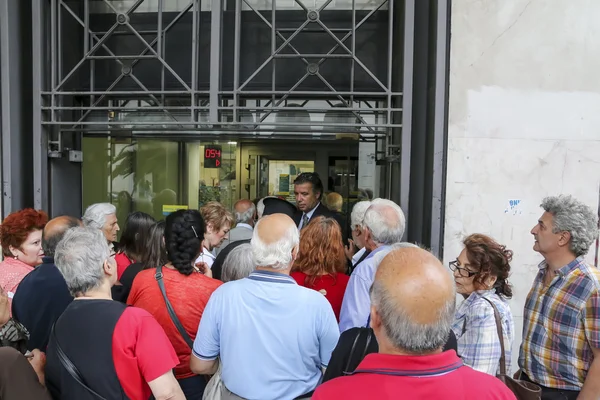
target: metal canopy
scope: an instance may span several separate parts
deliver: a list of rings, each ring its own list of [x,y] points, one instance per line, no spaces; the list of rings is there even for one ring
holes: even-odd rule
[[[286,136],[301,131],[310,137],[335,138],[338,133],[358,133],[363,140],[373,140],[378,137],[390,137],[392,128],[402,128],[402,92],[393,91],[393,77],[392,52],[394,48],[394,0],[378,0],[365,11],[364,1],[358,11],[355,0],[351,1],[350,19],[343,28],[328,26],[325,14],[336,12],[333,0],[311,5],[304,0],[293,0],[305,16],[304,21],[294,28],[281,23],[275,0],[270,1],[271,12],[259,8],[253,0],[236,0],[232,11],[224,11],[222,0],[210,0],[210,11],[201,11],[201,0],[192,0],[178,12],[164,11],[164,0],[153,0],[157,4],[153,29],[135,22],[142,13],[136,10],[148,0],[137,0],[126,10],[118,9],[113,1],[101,0],[106,6],[103,18],[113,15],[114,21],[108,29],[93,30],[94,10],[99,7],[90,0],[73,1],[50,0],[47,30],[49,41],[48,64],[41,66],[40,75],[46,77],[41,85],[41,124],[52,137],[50,145],[57,142],[62,132],[78,132],[110,135],[111,131],[121,129],[160,133],[239,135],[246,137]],[[387,15],[387,54],[378,55],[378,62],[385,63],[385,80],[363,62],[356,45],[357,31],[374,16]],[[271,54],[248,76],[243,76],[240,67],[248,50],[242,48],[242,34],[249,17],[262,22],[271,35]],[[191,28],[186,31],[190,43],[191,63],[189,77],[180,72],[181,66],[170,63],[167,56],[166,37],[191,15]],[[292,60],[304,66],[305,73],[284,91],[276,83],[280,60]],[[322,67],[331,59],[348,59],[350,90],[338,89],[332,82],[335,78]],[[320,32],[335,44],[325,53],[306,52],[307,45],[297,46],[301,36],[309,32]],[[155,62],[162,78],[151,87],[137,75],[140,63]],[[136,38],[142,50],[128,55],[118,51],[110,43],[116,36]],[[109,60],[120,72],[108,87],[98,87],[98,78],[103,72],[98,65]],[[223,40],[223,14],[234,12],[234,46],[225,46]],[[225,54],[233,50],[233,86],[223,90],[224,70],[221,65]],[[199,59],[210,57],[210,87],[201,91],[199,83]],[[201,52],[201,23],[210,20],[210,51]],[[354,87],[357,72],[372,79],[372,89],[365,90]],[[271,83],[256,91],[255,79],[270,70]],[[121,90],[120,86],[124,80],[136,82],[136,90]],[[310,78],[319,83],[315,90],[307,90],[301,86]],[[70,34],[78,32],[83,33],[72,46]],[[300,119],[288,118],[292,112],[305,115]],[[176,82],[176,86],[167,84],[168,80]]]

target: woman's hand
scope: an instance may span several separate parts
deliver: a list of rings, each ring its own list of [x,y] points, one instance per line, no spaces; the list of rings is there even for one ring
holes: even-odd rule
[[[37,375],[40,383],[45,386],[45,375],[46,357],[44,353],[37,349],[34,349],[31,353],[27,355],[27,357],[30,363]]]
[[[199,272],[210,278],[212,278],[213,277],[211,268],[209,267],[207,263],[203,262],[199,262],[195,264],[195,266]]]

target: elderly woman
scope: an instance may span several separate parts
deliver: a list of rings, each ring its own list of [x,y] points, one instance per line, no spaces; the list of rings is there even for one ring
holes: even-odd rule
[[[93,392],[106,399],[128,398],[134,400],[146,400],[152,395],[157,399],[185,399],[171,369],[177,364],[177,357],[163,329],[147,311],[134,307],[129,307],[111,299],[111,287],[116,281],[117,273],[114,255],[99,229],[78,227],[68,231],[57,247],[55,254],[55,262],[75,300],[67,308],[55,324],[47,350],[46,386],[55,399],[88,399]],[[79,372],[80,380],[75,379],[72,370],[65,367],[72,363]]]
[[[179,363],[175,369],[175,374],[188,400],[201,399],[206,385],[205,377],[194,374],[190,368],[191,342],[195,338],[202,315],[211,295],[222,283],[207,276],[194,264],[199,254],[204,237],[205,227],[202,217],[197,210],[180,210],[167,216],[164,234],[168,262],[163,266],[159,266],[161,271],[154,269],[141,271],[135,279],[127,303],[147,310],[158,320],[176,351]],[[172,318],[167,308],[165,297],[172,306],[179,324],[184,332],[181,332]],[[205,272],[211,273],[208,268]],[[162,283],[163,287],[158,286]]]
[[[6,217],[0,226],[0,244],[5,259],[0,264],[0,287],[7,293],[10,303],[19,284],[26,274],[32,271],[34,267],[42,263],[43,252],[42,245],[42,231],[48,220],[47,214],[43,211],[38,211],[31,209],[25,209],[13,213]]]
[[[88,207],[83,215],[82,220],[85,226],[101,230],[109,244],[114,245],[117,241],[117,234],[120,229],[118,223],[116,214],[117,210],[115,206],[109,203],[97,203]]]
[[[450,263],[450,267],[454,274],[457,290],[466,300],[457,308],[455,319],[452,328],[458,340],[458,354],[465,364],[476,370],[493,375],[498,373],[501,354],[501,346],[497,328],[494,307],[499,313],[502,327],[506,361],[506,370],[510,371],[511,350],[514,338],[514,324],[511,311],[507,302],[512,296],[511,286],[508,282],[512,252],[485,235],[473,233],[464,240],[464,248],[456,260]]]
[[[223,205],[217,202],[209,202],[200,209],[206,228],[204,235],[204,239],[202,243],[202,251],[196,261],[196,263],[205,263],[210,269],[215,260],[215,257],[211,250],[220,246],[227,238],[234,221],[233,216]]]
[[[228,255],[223,264],[221,277],[223,282],[233,281],[245,278],[251,274],[255,269],[252,251],[252,246],[248,243],[244,243],[234,248]]]
[[[339,315],[345,290],[350,278],[345,272],[347,266],[340,226],[335,219],[319,216],[311,219],[310,223],[301,232],[299,252],[293,267],[294,271],[291,275],[299,285],[318,291],[324,295],[330,303],[339,323]]]

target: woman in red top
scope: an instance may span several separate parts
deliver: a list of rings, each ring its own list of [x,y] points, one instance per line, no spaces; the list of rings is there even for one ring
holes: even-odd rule
[[[151,229],[156,222],[154,218],[148,214],[139,211],[129,214],[126,220],[124,229],[120,238],[117,255],[115,257],[117,264],[117,277],[119,281],[125,270],[132,264],[141,261],[142,253],[145,249],[144,246]]]
[[[322,293],[331,304],[338,321],[343,298],[349,279],[345,272],[347,266],[342,239],[341,228],[335,219],[320,216],[312,219],[307,227],[301,231],[299,253],[291,275],[299,285],[316,290]]]
[[[199,211],[195,210],[180,210],[167,216],[164,235],[168,262],[162,269],[163,281],[167,297],[172,306],[177,317],[191,340],[195,339],[202,314],[211,295],[222,283],[207,276],[198,269],[194,262],[200,253],[205,230],[205,224]],[[178,356],[179,363],[175,369],[175,375],[185,395],[188,400],[201,400],[206,384],[206,377],[193,374],[190,368],[191,349],[186,342],[172,321],[166,307],[165,301],[155,277],[156,269],[149,269],[139,272],[135,279],[126,303],[141,308],[152,314],[162,327],[170,340]]]

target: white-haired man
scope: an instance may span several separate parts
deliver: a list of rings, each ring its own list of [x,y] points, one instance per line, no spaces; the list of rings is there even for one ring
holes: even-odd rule
[[[351,271],[359,264],[371,253],[365,246],[362,224],[366,210],[371,206],[371,201],[359,201],[353,206],[351,214],[351,226],[352,230],[351,232],[352,240],[349,241],[349,245],[345,247],[345,252],[347,257],[351,263]],[[359,249],[355,254],[355,246]]]
[[[294,221],[288,216],[281,214],[275,214],[262,217],[256,225],[251,243],[256,269],[249,277],[223,285],[213,293],[204,311],[195,340],[190,365],[193,372],[199,374],[213,374],[218,366],[217,356],[221,359],[223,388],[222,399],[258,399],[263,400],[309,398],[321,378],[322,368],[326,367],[339,337],[335,315],[328,301],[319,292],[299,286],[289,275],[293,263],[298,253],[299,233]]]
[[[93,228],[100,229],[106,238],[109,244],[114,244],[117,240],[117,232],[120,230],[116,214],[117,211],[115,206],[109,203],[96,203],[87,208],[82,218],[84,226]]]
[[[217,255],[231,243],[233,243],[244,240],[250,240],[252,237],[253,228],[255,224],[256,216],[256,208],[253,202],[247,199],[241,199],[234,204],[236,226],[229,231],[228,239],[225,239],[219,247],[215,249],[215,254]]]
[[[519,366],[522,372],[522,379],[532,381],[542,387],[542,399],[599,399],[600,393],[600,271],[585,262],[583,258],[598,235],[598,217],[591,208],[570,196],[563,195],[544,198],[541,205],[544,212],[531,232],[535,240],[533,249],[544,257],[526,301],[524,310],[523,341],[520,349]]]
[[[374,199],[365,213],[362,223],[362,231],[365,247],[370,253],[353,271],[345,292],[340,313],[340,333],[354,327],[367,326],[371,305],[369,291],[374,279],[377,265],[373,256],[391,245],[401,241],[404,233],[406,220],[403,212],[399,206],[390,200],[382,199]]]

